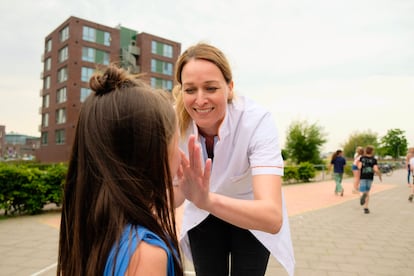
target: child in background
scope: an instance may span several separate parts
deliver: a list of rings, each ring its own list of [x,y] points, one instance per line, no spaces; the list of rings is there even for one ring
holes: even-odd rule
[[[413,201],[414,195],[414,177],[413,178],[413,183],[410,183],[410,181],[408,178],[410,190],[410,194],[408,199],[411,203]],[[409,163],[409,167],[413,176],[414,176],[414,157],[414,153],[413,156],[410,158]]]
[[[352,170],[354,178],[353,187],[353,191],[351,191],[355,194],[357,194],[359,190],[359,187],[360,173],[357,165],[360,158],[364,153],[364,151],[363,147],[358,146],[354,155],[354,160],[352,166]]]
[[[414,158],[414,149],[413,147],[409,147],[411,148],[408,148],[408,152],[407,153],[405,162],[407,171],[407,183],[408,187],[411,187],[411,183],[410,176],[412,175],[411,173],[414,168],[413,167],[410,163],[410,160],[413,156]]]
[[[358,163],[358,167],[360,170],[360,191],[362,194],[360,199],[360,203],[364,209],[364,213],[366,214],[370,213],[368,206],[370,196],[370,192],[374,176],[376,173],[379,177],[380,181],[382,181],[381,173],[377,164],[377,160],[374,156],[374,146],[367,146],[365,150],[365,154],[361,157]]]

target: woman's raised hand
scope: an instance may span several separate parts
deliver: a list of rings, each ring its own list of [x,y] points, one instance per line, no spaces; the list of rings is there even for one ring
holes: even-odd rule
[[[195,135],[190,135],[188,142],[188,147],[189,157],[187,158],[183,152],[181,158],[182,174],[181,183],[180,187],[184,194],[186,199],[190,201],[194,204],[201,209],[208,209],[209,201],[209,189],[211,169],[212,162],[210,158],[206,160],[204,168],[202,162],[201,150],[200,145],[196,143]]]

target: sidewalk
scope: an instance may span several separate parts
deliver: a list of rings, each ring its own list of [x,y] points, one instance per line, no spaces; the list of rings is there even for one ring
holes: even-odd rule
[[[344,179],[344,197],[334,195],[334,180],[306,184],[288,185],[283,188],[287,204],[296,262],[295,276],[318,275],[414,275],[414,263],[412,259],[414,252],[414,203],[408,203],[408,189],[405,182],[406,176],[405,170],[397,170],[391,177],[384,176],[381,184],[376,177],[374,181],[370,206],[371,214],[364,214],[359,203],[359,196],[351,193],[352,189],[351,179]],[[59,212],[49,212],[42,215],[0,219],[0,276],[7,275],[27,276],[32,275],[55,275],[60,216]],[[283,268],[271,257],[266,276],[287,275]],[[194,275],[191,264],[186,262],[186,275]]]

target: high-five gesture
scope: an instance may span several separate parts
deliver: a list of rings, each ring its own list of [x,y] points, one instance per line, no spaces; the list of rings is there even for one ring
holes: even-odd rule
[[[184,153],[182,153],[181,161],[182,169],[183,174],[180,187],[186,198],[195,204],[198,208],[203,209],[208,209],[209,201],[209,193],[211,166],[211,159],[207,159],[204,169],[203,166],[201,156],[201,150],[200,145],[196,143],[195,135],[189,136],[188,146],[189,158],[186,157]]]

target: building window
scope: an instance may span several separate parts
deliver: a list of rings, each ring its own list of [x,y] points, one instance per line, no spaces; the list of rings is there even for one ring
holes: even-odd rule
[[[170,45],[155,41],[152,41],[152,54],[154,54],[161,55],[165,57],[172,58],[173,56],[173,47]]]
[[[167,80],[159,78],[152,77],[151,80],[151,86],[155,88],[158,88],[169,91],[171,92],[173,87],[173,83],[171,80]]]
[[[82,67],[81,76],[81,80],[84,82],[89,82],[89,80],[92,75],[95,71],[95,69],[86,67]]]
[[[81,88],[80,97],[80,102],[84,102],[87,97],[91,94],[91,89],[85,88]]]
[[[108,65],[109,65],[109,53],[89,47],[83,47],[82,50],[82,60],[84,61],[101,64]]]
[[[104,43],[102,43],[106,46],[110,46],[111,38],[110,33],[106,32],[102,32],[104,33]]]
[[[172,76],[173,72],[173,65],[172,63],[164,62],[163,63],[163,74],[169,75]]]
[[[64,67],[58,70],[58,83],[60,83],[66,81],[68,78],[67,72],[67,68],[65,67]]]
[[[62,62],[68,59],[68,46],[65,46],[65,47],[59,50],[58,57],[58,61],[61,62]]]
[[[95,60],[95,50],[94,48],[84,47],[82,49],[82,59],[83,61],[94,62]]]
[[[93,28],[86,26],[84,26],[83,29],[83,40],[95,43],[98,43],[106,46],[110,46],[111,38],[110,33],[105,31],[97,30]]]
[[[42,132],[41,135],[41,144],[43,145],[47,145],[48,143],[48,132]]]
[[[60,41],[62,42],[68,39],[69,37],[69,26],[67,26],[61,30],[59,36],[60,34]]]
[[[101,64],[108,65],[109,65],[110,61],[110,58],[109,53],[102,51],[98,50],[97,53],[97,55],[96,62]]]
[[[61,124],[66,122],[66,109],[64,108],[60,108],[62,109],[57,109],[56,112],[56,124]]]
[[[93,42],[95,42],[96,32],[97,31],[93,28],[89,28],[91,27],[84,26],[83,29],[83,40]]]
[[[50,38],[46,43],[45,47],[46,53],[50,52],[52,48],[52,41]]]
[[[67,92],[66,87],[63,87],[57,90],[56,101],[57,103],[61,103],[66,102],[67,98]]]
[[[42,127],[47,127],[49,126],[48,121],[49,123],[49,113],[43,113],[42,116]]]
[[[172,76],[173,72],[173,64],[168,62],[160,61],[161,60],[152,59],[151,62],[151,72],[164,74],[167,75]]]
[[[56,144],[65,144],[65,131],[64,129],[60,129],[55,131],[55,140]]]
[[[51,58],[47,58],[45,61],[45,71],[49,71],[51,68]]]
[[[50,87],[50,76],[47,76],[44,80],[44,87],[45,89],[49,89]]]
[[[42,107],[44,108],[48,108],[49,106],[49,98],[50,98],[49,94],[47,94],[43,96],[42,103]]]

